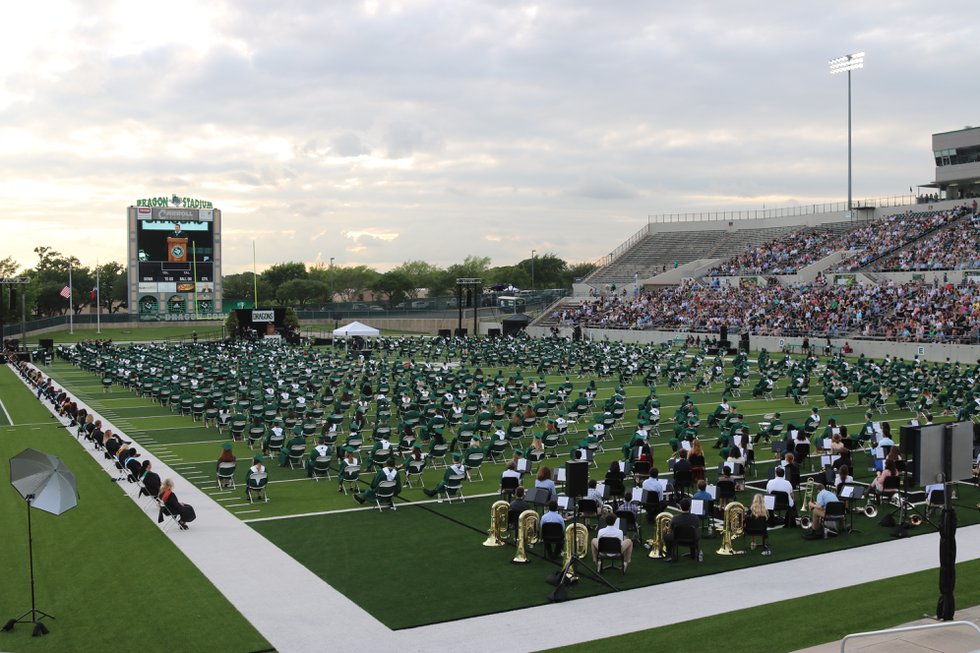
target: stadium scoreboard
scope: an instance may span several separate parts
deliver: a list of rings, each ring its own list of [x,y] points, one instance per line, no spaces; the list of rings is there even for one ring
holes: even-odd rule
[[[130,306],[135,307],[143,319],[195,319],[220,313],[220,266],[221,212],[208,202],[175,196],[171,200],[165,197],[140,200],[128,210],[129,236],[129,290]]]

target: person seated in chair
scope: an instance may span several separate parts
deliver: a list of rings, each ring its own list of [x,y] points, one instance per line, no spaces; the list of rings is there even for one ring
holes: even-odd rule
[[[279,455],[279,463],[281,467],[285,467],[289,466],[289,455],[290,451],[293,446],[304,445],[305,448],[305,438],[302,432],[302,427],[298,425],[294,428],[292,437],[285,443]],[[298,434],[296,431],[298,428]]]
[[[161,504],[158,516],[158,523],[162,523],[165,518],[165,511],[169,514],[177,517],[178,524],[181,530],[188,530],[188,525],[184,522],[182,504],[178,501],[177,497],[173,492],[173,480],[169,478],[163,482],[158,498]]]
[[[558,523],[560,526],[563,533],[566,525],[563,517],[558,511],[558,502],[552,499],[548,504],[548,509],[540,519],[540,524],[543,531],[544,524],[551,523]],[[553,559],[559,557],[561,553],[563,542],[545,542],[545,546],[546,556]]]
[[[700,537],[700,522],[698,517],[690,512],[691,506],[691,500],[687,498],[683,498],[679,505],[682,512],[671,518],[671,529],[664,535],[664,539],[667,555],[665,559],[672,562],[679,560],[677,551],[676,534],[678,528],[691,528],[696,535],[696,541],[690,545],[691,556],[696,558],[698,549],[698,541]]]
[[[727,396],[723,396],[722,400],[709,417],[708,422],[708,427],[712,428],[721,426],[720,419],[725,418],[730,414],[731,406]]]
[[[769,495],[775,492],[783,492],[787,493],[789,510],[787,511],[786,524],[788,525],[792,524],[795,518],[794,505],[794,496],[792,484],[785,478],[786,470],[781,466],[775,468],[775,476],[767,482],[766,491]]]
[[[377,489],[381,482],[386,481],[391,481],[395,482],[394,496],[399,496],[401,489],[401,482],[399,474],[393,458],[389,458],[384,467],[380,469],[376,472],[368,489],[362,494],[357,494],[353,497],[360,503],[367,501],[374,501],[376,496]],[[394,503],[392,499],[392,509],[395,509]]]
[[[462,461],[463,459],[461,452],[453,452],[453,464],[448,467],[445,471],[442,479],[433,489],[424,488],[423,491],[426,496],[432,497],[440,494],[445,487],[448,480],[454,476],[466,476],[466,468]],[[441,503],[442,498],[438,499]]]
[[[548,490],[549,494],[549,501],[557,498],[557,490],[554,482],[552,479],[552,473],[550,467],[542,465],[538,470],[535,481],[535,488],[542,488]]]
[[[401,468],[405,470],[407,474],[411,464],[411,463],[416,462],[414,463],[425,461],[425,456],[420,447],[416,445],[412,449],[408,456],[404,458]]]
[[[516,468],[517,464],[515,460],[512,459],[507,462],[505,470],[501,473],[501,479],[508,478],[518,478],[518,486],[521,483],[522,475]]]
[[[366,471],[370,471],[373,466],[373,462],[375,455],[380,451],[390,451],[392,445],[391,444],[388,435],[382,435],[374,444],[369,454],[366,458],[367,462]]]
[[[768,526],[768,514],[765,506],[764,495],[757,493],[754,496],[748,512],[745,518],[745,532],[750,535],[750,549],[755,550],[757,546],[756,538],[757,534],[762,534],[762,539],[763,555],[770,555],[767,532]]]
[[[278,439],[280,438],[285,439],[285,432],[278,418],[275,423],[269,428],[266,436],[263,442],[262,451],[264,454],[268,455],[270,441],[274,438]]]
[[[344,474],[345,470],[351,466],[359,466],[360,464],[359,459],[355,456],[356,448],[347,446],[342,446],[342,455],[338,463],[338,492],[343,492]]]
[[[524,511],[532,508],[525,498],[525,489],[520,486],[515,489],[513,500],[509,503],[509,513],[519,516]]]
[[[144,460],[142,464],[139,479],[143,484],[143,488],[140,489],[140,495],[144,496],[154,497],[159,495],[162,483],[159,475],[152,471],[152,463],[148,460]]]
[[[641,484],[641,490],[648,492],[647,522],[653,523],[657,515],[665,506],[664,496],[665,490],[663,483],[659,480],[659,470],[653,467],[650,472],[650,476]]]
[[[597,514],[602,512],[604,505],[604,501],[602,495],[598,489],[598,483],[596,479],[589,479],[587,494],[585,498],[591,500],[595,501]]]
[[[780,412],[775,412],[769,423],[765,428],[761,428],[759,432],[753,437],[753,442],[757,444],[760,440],[764,440],[767,443],[771,442],[772,436],[781,432],[783,425]]]
[[[310,452],[305,463],[305,467],[308,477],[313,477],[315,460],[322,456],[327,456],[330,450],[328,446],[321,442],[314,446]]]
[[[892,476],[898,476],[899,473],[895,461],[886,459],[883,470],[877,473],[877,475],[871,486],[872,491],[880,494],[883,491],[885,483],[885,479]]]
[[[599,555],[598,548],[599,539],[606,537],[617,538],[621,543],[621,552],[623,556],[623,567],[624,571],[628,568],[631,558],[633,546],[633,541],[625,536],[622,530],[616,526],[617,519],[614,514],[610,514],[605,517],[605,526],[597,532],[596,537],[592,539],[591,546],[592,556],[594,565],[598,565],[598,559]]]
[[[249,480],[256,474],[267,473],[267,469],[264,464],[264,456],[260,453],[256,453],[253,459],[253,465],[246,471],[245,480],[247,486]]]
[[[835,493],[826,488],[822,483],[817,483],[813,486],[816,493],[814,500],[811,500],[809,507],[812,511],[811,530],[817,533],[822,534],[823,523],[828,503],[839,502],[839,500]]]

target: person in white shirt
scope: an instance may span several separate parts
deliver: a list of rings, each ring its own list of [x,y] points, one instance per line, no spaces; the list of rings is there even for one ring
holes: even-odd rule
[[[794,503],[793,488],[791,484],[785,477],[785,471],[783,467],[777,467],[775,470],[775,477],[768,482],[766,488],[766,492],[770,494],[777,491],[787,493],[790,508],[794,507]]]
[[[631,558],[633,546],[632,540],[625,538],[623,531],[616,527],[616,516],[611,514],[606,516],[605,520],[606,526],[599,530],[596,537],[592,540],[591,544],[592,556],[594,564],[598,565],[599,539],[604,537],[617,538],[621,543],[621,550],[623,557],[623,565],[624,571],[628,568]]]
[[[512,477],[517,478],[519,483],[522,475],[516,468],[516,462],[513,460],[509,460],[507,464],[506,469],[502,472],[501,478],[510,478]]]
[[[659,479],[659,470],[656,468],[651,468],[650,475],[642,484],[640,488],[648,493],[648,499],[652,498],[652,493],[656,493],[659,506],[663,506],[664,493],[665,489],[663,484]],[[647,522],[653,523],[657,514],[660,512],[660,507],[652,507],[653,501],[647,503]]]

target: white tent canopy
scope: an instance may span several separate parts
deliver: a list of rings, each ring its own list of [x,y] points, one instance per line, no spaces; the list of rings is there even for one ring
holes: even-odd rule
[[[369,326],[357,321],[355,321],[338,328],[333,331],[333,337],[344,337],[344,338],[357,336],[364,337],[378,337],[381,333],[378,329]]]

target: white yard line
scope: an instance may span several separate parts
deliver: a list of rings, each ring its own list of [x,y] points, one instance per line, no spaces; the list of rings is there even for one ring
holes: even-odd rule
[[[5,416],[10,426],[15,426],[13,421],[2,400],[0,400],[0,409],[2,409]],[[42,423],[37,423],[40,424]]]

